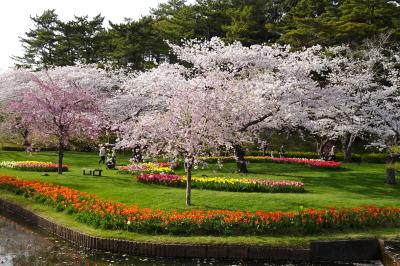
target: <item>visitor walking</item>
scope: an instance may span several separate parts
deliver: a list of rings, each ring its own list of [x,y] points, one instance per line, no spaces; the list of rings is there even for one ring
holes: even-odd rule
[[[282,144],[279,150],[279,154],[280,158],[284,158],[285,156],[285,152],[284,147]]]
[[[329,159],[328,157],[329,161],[334,161],[336,159],[335,152],[335,146],[333,145],[329,153]]]
[[[33,148],[33,144],[32,144],[26,148],[26,152],[30,155],[28,156],[32,156]]]
[[[100,163],[104,164],[105,163],[106,153],[106,147],[105,149],[104,145],[101,145],[99,152],[99,165]]]

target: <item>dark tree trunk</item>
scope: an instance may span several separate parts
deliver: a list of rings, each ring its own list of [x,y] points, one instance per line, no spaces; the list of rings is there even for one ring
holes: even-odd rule
[[[388,184],[392,185],[396,184],[395,173],[395,166],[394,166],[397,160],[398,155],[394,154],[389,154],[387,158],[387,163],[388,167],[386,170],[386,178],[385,183]]]
[[[352,157],[352,153],[351,149],[355,139],[355,136],[351,134],[346,134],[341,140],[342,146],[342,150],[344,158],[344,162],[351,162]]]
[[[23,146],[25,147],[29,147],[30,145],[28,137],[29,137],[29,133],[28,129],[24,129],[22,133],[21,134],[23,138]]]
[[[142,149],[140,145],[135,145],[135,147],[133,149],[132,157],[133,161],[137,163],[142,162],[143,162]]]
[[[237,171],[240,173],[248,173],[247,166],[245,159],[245,152],[243,148],[239,145],[235,145],[234,148],[235,159],[236,161],[237,167]]]
[[[192,175],[193,163],[193,159],[188,159],[186,163],[186,174],[187,178],[186,185],[186,205],[189,206],[191,205],[191,186],[192,178],[191,180]]]
[[[344,162],[351,162],[352,158],[352,153],[351,149],[343,149]]]
[[[330,140],[328,139],[322,139],[319,145],[319,141],[317,144],[317,151],[319,155],[322,155],[323,151],[324,153],[325,148],[328,144]]]
[[[59,146],[58,157],[59,155],[58,164],[58,174],[62,174],[63,170],[62,168],[63,164],[64,150],[64,141],[62,140],[60,140]]]

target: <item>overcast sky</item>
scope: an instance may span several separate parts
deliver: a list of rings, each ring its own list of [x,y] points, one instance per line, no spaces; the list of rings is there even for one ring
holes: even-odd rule
[[[8,68],[13,66],[13,61],[9,56],[16,55],[22,55],[22,49],[18,37],[23,36],[26,31],[33,26],[29,17],[42,13],[45,9],[55,9],[60,19],[65,20],[72,19],[74,15],[88,15],[91,17],[101,13],[105,18],[106,25],[110,19],[111,22],[122,22],[125,17],[136,19],[148,14],[151,7],[157,7],[158,3],[167,2],[167,0],[72,0],[5,0],[1,2],[0,11],[0,73]]]

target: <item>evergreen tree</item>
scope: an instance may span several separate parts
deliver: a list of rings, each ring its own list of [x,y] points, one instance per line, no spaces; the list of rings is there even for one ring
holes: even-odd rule
[[[105,47],[108,40],[107,35],[103,26],[104,17],[98,15],[90,19],[86,16],[77,17],[77,15],[74,20],[66,22],[60,22],[61,37],[57,46],[57,51],[60,59],[56,65],[74,65],[78,63],[90,64],[100,62],[105,60]]]
[[[111,40],[107,58],[119,67],[127,67],[136,70],[142,70],[150,68],[163,61],[168,59],[168,53],[169,49],[159,33],[154,26],[154,19],[148,16],[142,18],[138,21],[127,20],[125,23],[117,24],[110,23],[111,28],[108,32],[108,37]]]
[[[229,25],[224,25],[221,27],[225,30],[226,34],[224,39],[229,42],[239,41],[245,45],[249,45],[259,42],[256,38],[258,32],[256,29],[256,21],[252,17],[253,10],[252,6],[247,6],[237,9],[232,9],[230,13],[231,13],[231,17],[232,21]]]
[[[54,65],[57,62],[56,49],[60,36],[59,20],[55,10],[47,10],[41,15],[30,18],[34,24],[34,28],[25,33],[27,37],[22,37],[20,38],[24,51],[23,56],[19,57],[18,56],[12,57],[17,61],[16,65],[19,67],[38,69],[46,69],[50,66]]]
[[[88,16],[76,17],[72,21],[64,22],[60,20],[54,10],[48,10],[39,16],[31,17],[35,27],[26,33],[26,37],[20,38],[24,51],[23,56],[15,57],[17,67],[31,68],[35,70],[46,69],[53,66],[59,66],[74,65],[78,63],[88,64],[101,62],[105,60],[105,54],[104,50],[107,45],[107,36],[102,25],[104,20],[102,16],[98,15],[91,19]]]
[[[343,0],[339,6],[340,16],[337,23],[336,36],[338,43],[352,43],[359,46],[366,38],[370,38],[378,35],[382,33],[392,33],[393,41],[400,40],[400,0],[396,5],[395,1],[383,0]]]
[[[344,43],[349,43],[355,46],[359,46],[367,39],[383,33],[388,34],[392,34],[392,44],[400,39],[400,4],[395,1],[381,0],[300,0],[283,18],[278,24],[267,24],[267,28],[276,30],[281,35],[279,39],[281,43],[291,44],[294,48],[299,48],[318,44],[327,46],[338,45]]]
[[[334,28],[335,24],[331,22],[337,15],[337,4],[335,1],[327,0],[301,0],[288,12],[278,24],[268,24],[266,28],[277,30],[281,35],[279,39],[279,42],[290,45],[296,48],[300,48],[306,46],[310,46],[318,44],[325,45],[330,45],[337,40],[334,35],[335,30]]]
[[[225,37],[226,32],[223,29],[223,25],[227,25],[231,23],[231,20],[229,12],[233,7],[233,6],[230,0],[197,0],[193,8],[196,12],[197,17],[198,21],[197,25],[198,29],[198,33],[205,39],[209,39],[213,37]]]

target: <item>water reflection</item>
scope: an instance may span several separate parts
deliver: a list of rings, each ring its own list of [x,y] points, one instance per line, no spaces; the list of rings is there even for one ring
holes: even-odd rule
[[[261,265],[276,265],[268,263],[253,261],[252,262],[236,261],[221,261],[210,259],[194,259],[190,260],[168,259],[159,259],[130,256],[125,254],[114,254],[107,252],[102,252],[90,251],[82,248],[76,247],[65,241],[47,234],[39,229],[34,229],[24,226],[22,221],[12,220],[4,216],[0,215],[0,266],[17,265],[15,266],[40,265],[46,266],[57,265],[91,265],[89,266],[115,265],[162,266],[160,265],[185,266],[199,266],[212,265],[233,266],[252,265],[256,266]],[[381,265],[379,261],[364,264],[340,263],[329,265]],[[288,262],[286,265],[295,265]]]

